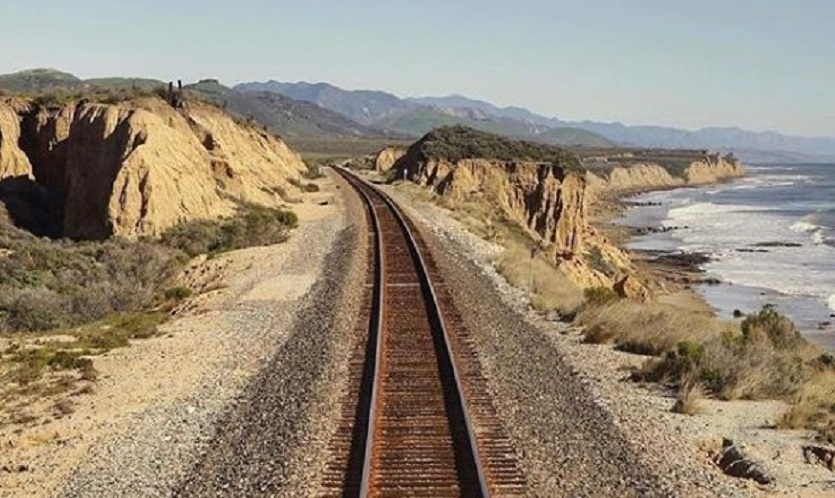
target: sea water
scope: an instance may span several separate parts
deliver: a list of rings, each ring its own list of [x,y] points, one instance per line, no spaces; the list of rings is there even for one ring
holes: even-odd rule
[[[685,188],[639,195],[631,200],[645,205],[629,209],[619,223],[629,226],[670,228],[667,232],[650,234],[634,238],[628,247],[637,250],[701,252],[712,258],[702,268],[707,275],[722,281],[721,285],[701,285],[698,289],[721,316],[730,317],[736,309],[748,313],[770,304],[791,317],[809,339],[835,349],[835,165],[764,165],[747,167],[747,176],[734,182],[701,188]]]

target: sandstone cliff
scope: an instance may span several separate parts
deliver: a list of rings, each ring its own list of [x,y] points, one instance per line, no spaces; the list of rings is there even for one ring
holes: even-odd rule
[[[216,107],[192,101],[186,109],[175,110],[160,99],[148,98],[113,104],[102,104],[81,102],[48,109],[31,103],[0,101],[0,177],[28,175],[63,201],[63,234],[75,238],[89,238],[153,236],[180,222],[201,218],[214,218],[233,214],[237,200],[271,206],[298,199],[301,193],[289,180],[297,180],[306,168],[301,159],[280,140],[255,127],[239,124]]]
[[[622,195],[628,193],[678,187],[688,185],[700,185],[713,183],[743,176],[745,171],[740,163],[734,159],[717,155],[706,155],[700,158],[692,160],[684,167],[680,176],[671,174],[669,169],[653,163],[638,163],[626,165],[615,165],[608,173],[594,172],[589,172],[587,177],[591,191],[596,195],[605,194]]]
[[[635,279],[632,265],[627,255],[608,241],[589,225],[586,214],[587,194],[587,179],[576,158],[555,149],[553,161],[490,159],[491,152],[516,150],[497,137],[484,138],[478,147],[465,146],[465,155],[486,157],[447,158],[427,151],[456,149],[445,144],[437,144],[444,139],[434,132],[416,144],[395,164],[396,178],[405,178],[429,189],[443,198],[445,204],[454,209],[472,208],[483,216],[520,228],[534,244],[539,242],[546,258],[582,287],[604,286],[616,289],[633,297],[646,298],[646,291]],[[499,140],[498,144],[484,145],[487,140]]]
[[[21,135],[21,127],[18,112],[27,107],[26,103],[10,99],[4,102],[0,101],[0,179],[24,176],[31,177],[32,173],[32,167],[30,161],[20,149],[18,145]]]
[[[385,148],[379,152],[377,154],[374,162],[376,171],[382,173],[388,172],[396,163],[401,158],[406,154],[407,150],[401,147],[391,146]]]

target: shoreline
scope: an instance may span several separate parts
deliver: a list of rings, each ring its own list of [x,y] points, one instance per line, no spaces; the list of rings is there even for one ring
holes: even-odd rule
[[[731,282],[703,267],[714,261],[710,251],[684,252],[681,247],[683,243],[674,236],[677,231],[690,228],[686,226],[663,226],[662,222],[669,219],[670,204],[660,201],[635,199],[641,195],[685,189],[713,188],[719,185],[742,180],[746,177],[706,185],[669,188],[632,190],[620,196],[603,200],[592,225],[610,238],[612,242],[627,253],[639,269],[639,276],[648,280],[651,288],[668,292],[667,285],[679,285],[694,294],[710,308],[719,320],[736,321],[767,306],[773,306],[791,318],[807,341],[830,352],[835,350],[835,311],[818,297],[785,293],[773,288]],[[765,244],[735,250],[739,252],[766,252]],[[629,213],[639,209],[649,209],[630,221]],[[794,242],[785,242],[786,247],[795,247]]]
[[[709,184],[671,186],[666,185],[655,188],[636,188],[614,192],[603,192],[590,206],[590,224],[610,239],[612,243],[627,253],[639,269],[639,276],[647,280],[651,289],[669,293],[669,284],[694,294],[722,321],[737,321],[766,307],[775,307],[782,313],[790,317],[807,341],[830,352],[835,352],[835,310],[818,296],[787,293],[774,288],[730,282],[704,266],[716,261],[710,251],[683,252],[683,242],[674,235],[678,230],[691,228],[687,226],[664,226],[672,206],[667,202],[654,199],[646,200],[639,197],[645,195],[679,191],[683,189],[698,191],[739,182],[751,177],[750,171],[745,176],[720,180]],[[801,247],[797,242],[769,242],[736,249],[737,252],[766,252],[770,246]],[[638,210],[646,210],[637,215],[629,225],[629,214]]]

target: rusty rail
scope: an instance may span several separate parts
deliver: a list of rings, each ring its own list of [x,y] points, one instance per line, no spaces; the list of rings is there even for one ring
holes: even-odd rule
[[[351,366],[352,376],[358,379],[348,396],[357,400],[355,407],[343,409],[343,423],[335,439],[337,459],[329,466],[326,487],[341,496],[491,496],[492,489],[503,491],[502,495],[517,496],[523,492],[524,478],[516,466],[515,458],[481,383],[476,382],[475,413],[468,402],[466,382],[456,362],[456,341],[447,330],[442,311],[450,306],[447,299],[439,299],[421,250],[422,242],[400,210],[388,196],[347,171],[337,171],[358,191],[365,203],[374,246],[374,278],[366,297],[370,310],[367,341],[356,352]],[[468,354],[463,373],[480,372],[472,366],[475,354]],[[472,413],[482,416],[477,428]],[[493,467],[485,470],[485,461]],[[481,446],[487,453],[481,456]]]

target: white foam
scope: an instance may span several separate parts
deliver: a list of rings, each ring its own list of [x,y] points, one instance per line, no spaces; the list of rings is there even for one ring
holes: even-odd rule
[[[828,300],[827,301],[828,306],[831,310],[835,311],[835,294],[831,296],[830,296]]]
[[[770,289],[784,294],[815,297],[823,302],[830,298],[835,287],[835,248],[824,244],[826,239],[821,228],[807,220],[798,220],[785,213],[755,206],[699,202],[671,209],[663,225],[688,228],[669,232],[681,242],[681,248],[686,251],[711,253],[712,260],[703,267],[724,281],[749,287]],[[753,247],[758,243],[775,243],[790,243],[785,246]],[[815,243],[810,245],[810,235]],[[749,252],[759,250],[765,252]]]
[[[790,227],[792,231],[799,232],[812,232],[819,231],[822,227],[814,223],[808,222],[805,218],[795,223]]]
[[[827,243],[827,239],[823,232],[821,231],[815,231],[812,235],[812,240],[814,244],[818,245],[822,245]]]

